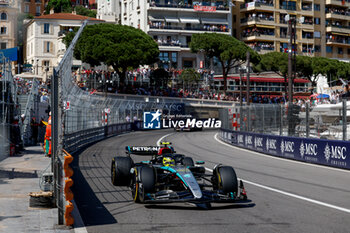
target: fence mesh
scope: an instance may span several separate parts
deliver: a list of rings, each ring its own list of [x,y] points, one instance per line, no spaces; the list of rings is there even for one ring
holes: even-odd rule
[[[241,106],[237,105],[235,107],[223,109],[220,112],[220,119],[222,120],[224,129],[259,133],[271,135],[317,138],[339,140],[349,139],[347,119],[350,113],[346,110],[348,101],[344,100],[345,101],[335,104],[323,104],[312,106],[307,105],[301,106],[295,104],[289,107],[284,104],[254,104]]]

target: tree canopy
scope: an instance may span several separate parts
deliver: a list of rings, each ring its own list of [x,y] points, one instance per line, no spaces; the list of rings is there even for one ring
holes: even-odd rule
[[[187,88],[190,85],[194,84],[195,82],[197,85],[200,80],[200,74],[195,70],[191,68],[192,69],[187,69],[183,70],[179,77],[183,82],[185,84],[186,82]]]
[[[139,29],[124,25],[106,24],[100,23],[102,24],[89,25],[85,27],[76,45],[74,52],[74,57],[93,66],[97,66],[103,63],[114,68],[121,78],[121,83],[124,83],[125,75],[128,68],[133,69],[137,68],[141,65],[150,65],[157,61],[159,53],[158,45],[151,37]],[[72,36],[68,34],[65,41],[67,46],[70,44]]]
[[[45,12],[47,14],[49,14],[51,9],[55,10],[54,11],[54,13],[71,13],[72,11],[71,1],[69,0],[49,0],[49,1],[46,7]]]
[[[192,53],[203,52],[210,58],[216,57],[220,62],[222,67],[223,73],[224,85],[224,89],[225,93],[227,89],[227,76],[231,69],[235,67],[239,67],[246,62],[247,54],[248,50],[250,53],[250,59],[253,64],[259,62],[259,55],[253,50],[247,46],[244,42],[240,41],[233,37],[228,35],[216,33],[205,33],[201,34],[196,34],[192,35],[192,39],[190,45]]]
[[[75,7],[76,14],[90,17],[95,18],[96,18],[96,16],[97,12],[95,10],[91,10],[86,8],[83,6],[80,5]]]

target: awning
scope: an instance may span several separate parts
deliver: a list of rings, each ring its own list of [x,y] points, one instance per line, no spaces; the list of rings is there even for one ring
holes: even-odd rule
[[[314,30],[310,29],[302,29],[302,31],[309,32],[314,32]]]
[[[164,18],[150,16],[150,14],[148,17],[150,21],[162,21],[163,23],[164,19]]]
[[[202,24],[228,24],[228,20],[226,19],[210,18],[201,18]]]
[[[285,79],[284,78],[280,78],[256,77],[250,77],[250,81],[253,82],[263,82],[280,83],[284,83],[285,81]],[[295,80],[294,78],[294,83],[308,83],[311,81],[304,79],[296,78]],[[239,80],[240,78],[241,77],[237,77],[231,76],[226,78],[229,80]],[[217,80],[224,79],[221,77],[216,77],[213,79]],[[246,77],[244,77],[243,76],[242,81],[246,81]],[[287,81],[288,83],[288,80]]]
[[[330,33],[336,35],[349,36],[347,35],[349,34],[345,33],[332,32]]]
[[[199,19],[193,18],[180,18],[180,22],[183,23],[198,24],[200,23]]]
[[[256,25],[256,27],[268,28],[273,29],[276,27],[272,25]]]
[[[175,17],[165,16],[165,21],[171,23],[179,23],[179,19]]]
[[[63,24],[59,24],[59,26],[66,27],[80,27],[81,25],[77,23],[78,24],[73,25],[75,24],[67,24],[61,23]]]
[[[31,79],[36,78],[41,79],[44,77],[37,75],[36,75],[32,73],[23,73],[19,74],[16,74],[15,77],[25,78],[27,79]]]

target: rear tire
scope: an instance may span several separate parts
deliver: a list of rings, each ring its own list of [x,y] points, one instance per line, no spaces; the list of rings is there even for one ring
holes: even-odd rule
[[[130,185],[131,179],[130,169],[134,166],[133,160],[129,157],[124,157],[118,156],[113,158],[111,166],[111,176],[112,184],[116,186],[126,186]]]
[[[221,166],[216,169],[215,170],[213,176],[213,185],[214,189],[222,190],[225,193],[231,193],[229,192],[237,193],[238,191],[238,182],[236,174],[234,169],[230,166]]]
[[[194,162],[192,158],[190,157],[184,157],[183,160],[182,164],[186,167],[190,166],[190,167],[194,166]]]

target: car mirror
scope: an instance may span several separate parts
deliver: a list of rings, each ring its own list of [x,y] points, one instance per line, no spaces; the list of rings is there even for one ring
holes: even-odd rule
[[[203,161],[196,161],[195,163],[198,165],[202,165],[206,163]]]

